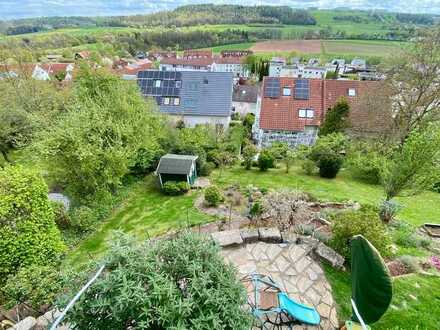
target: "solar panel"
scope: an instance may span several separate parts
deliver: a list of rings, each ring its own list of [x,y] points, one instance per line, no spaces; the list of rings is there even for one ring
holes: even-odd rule
[[[169,71],[147,70],[139,72],[138,77],[138,84],[141,89],[143,94],[149,96],[164,96],[175,97],[180,96],[180,88],[176,88],[176,82],[181,80],[181,72]],[[160,87],[157,87],[156,82],[160,79]]]
[[[295,99],[299,99],[308,100],[309,98],[309,81],[306,79],[297,79],[295,82],[295,93],[294,95]]]
[[[279,97],[280,93],[280,83],[279,79],[275,78],[269,78],[271,79],[267,79],[265,83],[264,94],[265,97],[269,97],[274,98]]]

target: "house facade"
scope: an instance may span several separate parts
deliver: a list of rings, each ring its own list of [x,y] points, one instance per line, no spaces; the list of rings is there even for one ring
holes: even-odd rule
[[[342,97],[346,98],[352,109],[356,113],[360,99],[371,87],[375,86],[376,82],[345,80],[304,79],[285,77],[266,77],[263,82],[261,104],[257,112],[255,124],[253,128],[254,137],[260,146],[267,146],[276,141],[285,142],[294,147],[300,144],[312,145],[316,139],[319,128],[325,117],[326,112]]]
[[[180,71],[169,71],[148,70],[138,72],[137,81],[143,95],[147,97],[153,97],[158,105],[161,112],[170,115],[176,121],[182,120],[187,128],[206,124],[227,128],[229,126],[232,107],[232,99],[233,77],[232,73],[222,72]]]
[[[241,117],[249,113],[256,114],[257,110],[258,93],[259,89],[257,85],[235,85],[233,91],[232,105],[234,113],[238,113]]]
[[[52,80],[58,80],[64,78],[60,81],[71,81],[73,78],[74,63],[45,63],[43,64],[36,64],[33,70],[32,74],[32,78],[39,80],[45,80],[43,81]]]

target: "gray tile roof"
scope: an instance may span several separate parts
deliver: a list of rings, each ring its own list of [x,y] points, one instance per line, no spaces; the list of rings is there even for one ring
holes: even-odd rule
[[[186,175],[190,174],[191,167],[193,162],[197,160],[198,156],[188,155],[165,154],[161,159],[158,166],[156,172],[159,174],[186,174]]]
[[[255,103],[257,102],[258,92],[258,87],[254,85],[255,86],[247,85],[236,85],[238,86],[234,86],[233,97],[233,102],[238,102]]]
[[[177,73],[182,82],[177,94],[167,95],[169,89],[163,89],[155,92],[155,94],[150,94],[150,89],[147,89],[142,82],[143,77],[150,75],[152,70],[148,71],[138,73],[138,82],[144,96],[155,96],[157,101],[160,106],[160,111],[167,114],[184,115],[215,116],[229,116],[231,112],[232,102],[233,73],[227,72],[182,71]],[[171,96],[180,97],[180,105],[162,105],[162,97]],[[161,79],[162,76],[167,76],[172,72],[164,71],[156,71],[154,79]]]

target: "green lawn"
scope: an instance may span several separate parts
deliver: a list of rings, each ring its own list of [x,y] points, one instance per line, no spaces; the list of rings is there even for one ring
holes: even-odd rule
[[[418,275],[410,275],[394,279],[393,284],[393,298],[391,306],[382,318],[378,322],[371,326],[373,330],[406,329],[411,330],[440,329],[440,276]],[[338,314],[340,320],[348,319],[351,315],[350,299],[351,295],[351,285],[349,273],[336,270],[329,266],[325,265],[324,269],[327,277],[332,286],[333,295],[339,307]]]
[[[80,264],[87,260],[90,256],[96,256],[100,254],[105,250],[107,242],[111,237],[112,231],[119,230],[132,233],[141,240],[153,236],[166,233],[167,231],[191,225],[212,221],[212,217],[203,214],[193,207],[194,200],[197,196],[197,191],[184,196],[171,197],[163,195],[156,186],[156,181],[153,176],[149,176],[144,180],[135,184],[131,187],[127,198],[114,212],[111,217],[102,224],[94,234],[81,243],[79,247],[70,253],[66,262],[73,264]]]
[[[326,179],[315,176],[308,176],[303,174],[300,168],[296,167],[291,170],[289,174],[285,173],[284,169],[271,169],[265,173],[255,169],[247,171],[242,168],[238,168],[225,170],[220,178],[217,171],[213,177],[216,182],[222,185],[232,184],[237,182],[244,186],[251,184],[260,187],[278,189],[286,188],[302,190],[310,193],[321,200],[332,201],[343,201],[350,200],[370,204],[377,205],[384,197],[381,187],[362,183],[352,179],[349,174],[343,171],[334,179]],[[404,208],[399,214],[400,218],[418,226],[426,222],[440,222],[440,212],[437,206],[440,204],[440,194],[431,192],[427,192],[416,196],[402,197],[397,198]]]

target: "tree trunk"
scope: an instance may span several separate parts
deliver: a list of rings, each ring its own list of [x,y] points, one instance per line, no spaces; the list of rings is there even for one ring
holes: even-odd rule
[[[6,151],[2,149],[1,152],[3,156],[3,158],[4,158],[6,162],[11,163],[11,161],[8,157],[8,155]]]

